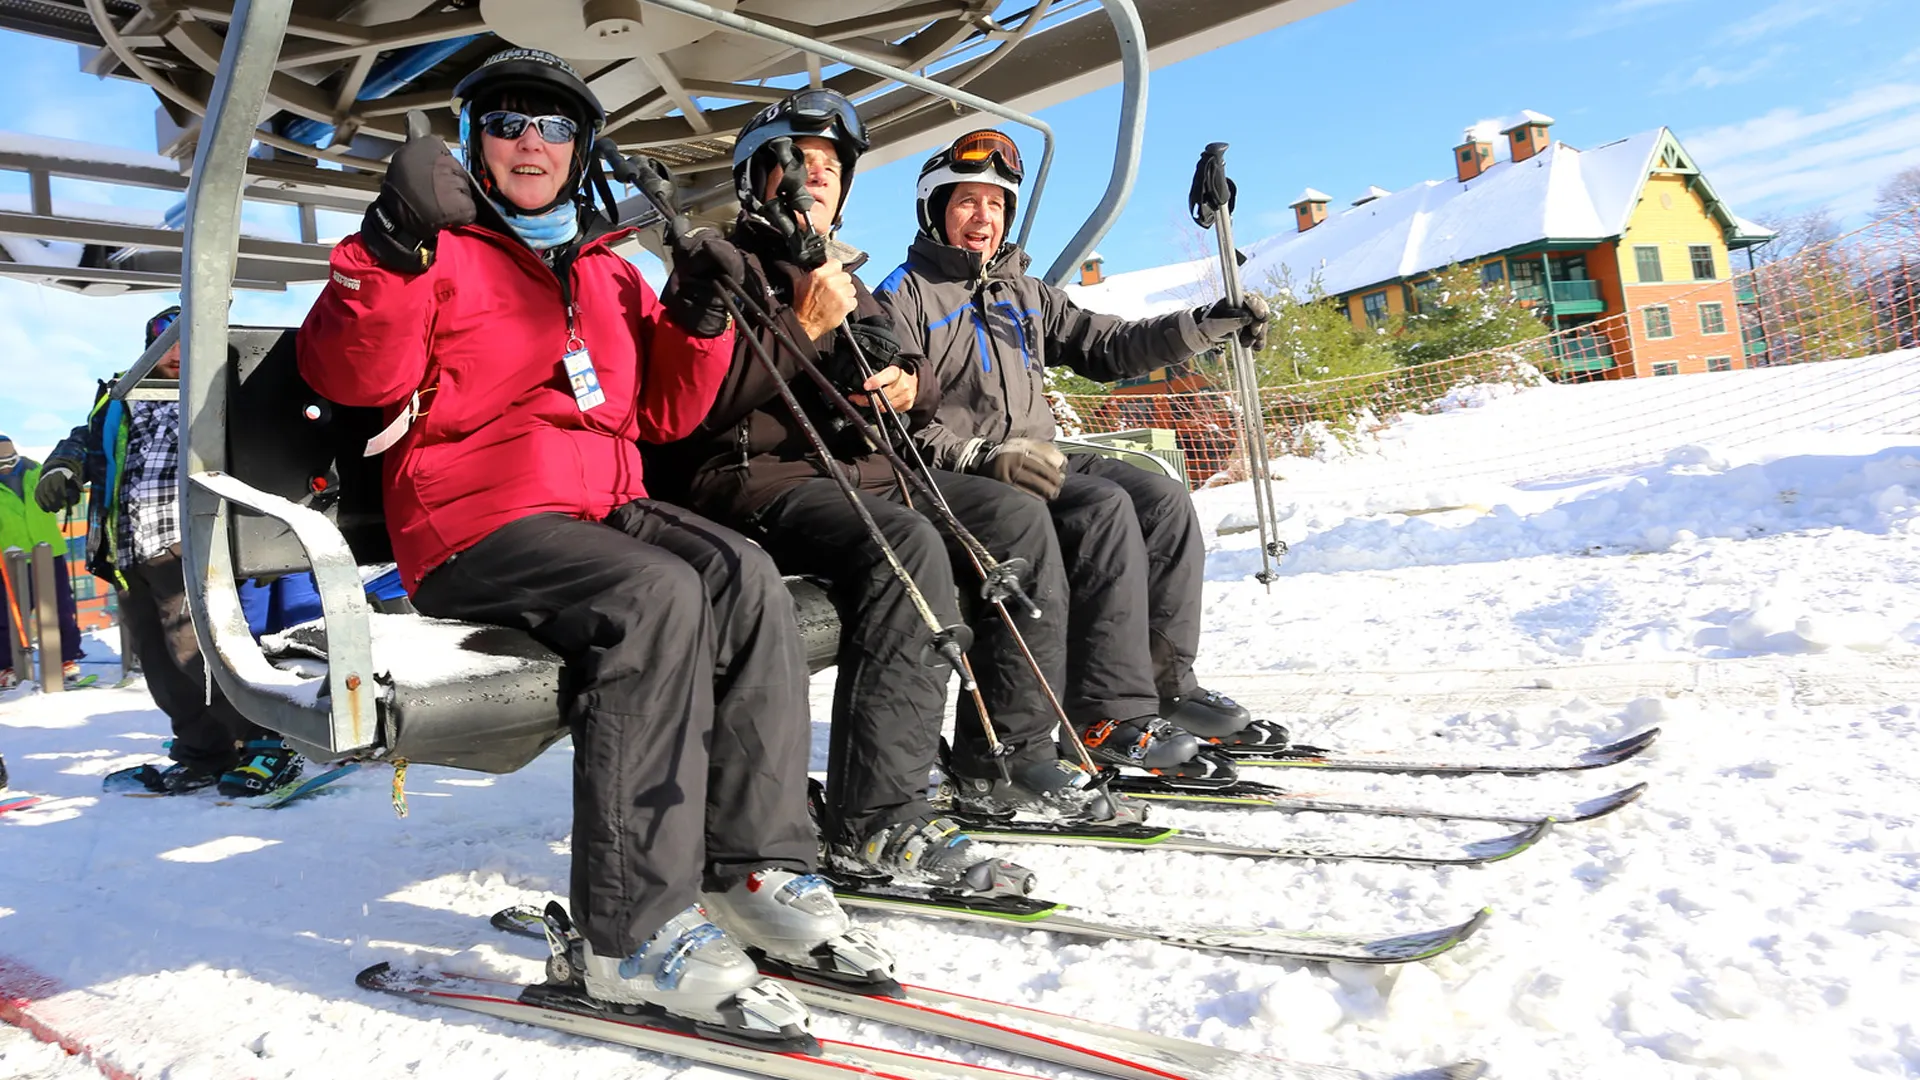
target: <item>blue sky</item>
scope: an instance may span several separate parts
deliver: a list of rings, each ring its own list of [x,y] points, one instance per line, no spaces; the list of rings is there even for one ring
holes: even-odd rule
[[[1737,212],[1763,222],[1812,206],[1829,205],[1846,224],[1863,224],[1881,180],[1920,161],[1920,4],[1910,0],[1585,0],[1578,2],[1353,0],[1345,6],[1152,73],[1145,155],[1129,207],[1099,248],[1112,273],[1189,258],[1210,248],[1185,217],[1185,194],[1197,154],[1208,141],[1230,142],[1229,170],[1241,187],[1235,233],[1243,244],[1292,226],[1288,204],[1308,185],[1348,202],[1372,183],[1392,190],[1451,174],[1451,149],[1469,125],[1529,108],[1555,117],[1555,138],[1587,147],[1662,125],[1672,128]],[[166,297],[89,298],[0,278],[0,429],[30,448],[48,446],[84,414],[96,380],[123,366],[139,352],[139,327]],[[0,36],[0,84],[11,107],[0,127],[152,151],[155,99],[144,87],[82,76],[74,47],[5,33]],[[1032,246],[1041,270],[1077,228],[1105,185],[1118,109],[1118,91],[1108,89],[1046,110],[1060,144]],[[897,264],[913,234],[914,160],[859,175],[842,237],[873,253],[869,283]],[[285,294],[239,294],[235,321],[296,324],[314,294],[302,288]],[[107,201],[105,189],[56,181],[55,198]],[[257,228],[290,230],[291,222],[269,210],[250,217]],[[150,193],[112,200],[164,210],[172,197]],[[0,193],[24,192],[25,177],[0,173]],[[1016,131],[1031,162],[1039,158],[1038,139]]]

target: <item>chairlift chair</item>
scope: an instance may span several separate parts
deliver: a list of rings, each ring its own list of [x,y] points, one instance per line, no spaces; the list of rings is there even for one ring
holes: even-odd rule
[[[294,365],[294,330],[226,325],[246,161],[294,0],[240,0],[233,11],[195,157],[184,249],[182,348],[183,537],[189,602],[208,668],[234,706],[314,760],[388,759],[502,773],[522,767],[568,731],[559,706],[566,692],[564,666],[556,655],[519,630],[372,611],[364,596],[361,566],[391,561],[381,503],[379,465],[356,450],[381,423],[374,411],[328,403],[303,382]],[[1104,233],[1130,190],[1142,129],[1146,69],[1142,31],[1132,0],[1100,0],[1118,35],[1124,78],[1121,136],[1108,192],[1048,276],[1062,279]],[[1052,133],[1030,116],[835,46],[689,0],[648,0],[649,5],[806,50],[827,62],[849,65],[1044,133],[1050,158]],[[324,610],[321,622],[256,643],[240,610],[237,582],[311,569]],[[817,583],[790,578],[813,671],[832,663],[839,632],[833,606]],[[177,332],[169,330],[122,381],[134,388]],[[1022,237],[1039,195],[1037,177]]]

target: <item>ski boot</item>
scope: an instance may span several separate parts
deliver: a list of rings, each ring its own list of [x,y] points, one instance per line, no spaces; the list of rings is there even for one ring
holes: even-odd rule
[[[0,756],[0,790],[4,790],[8,785],[8,775],[3,756]]]
[[[1126,767],[1154,769],[1174,766],[1193,757],[1200,747],[1200,740],[1158,716],[1144,716],[1125,721],[1103,720],[1087,726],[1081,733],[1081,740],[1095,761],[1102,764]]]
[[[854,929],[834,896],[831,885],[822,877],[773,868],[759,870],[727,890],[701,893],[709,917],[761,964],[763,970],[868,994],[897,995],[899,988],[892,978],[894,959],[867,931]]]
[[[303,770],[304,760],[278,738],[250,740],[243,748],[238,762],[218,777],[218,793],[229,798],[244,798],[265,794],[297,779]]]
[[[1072,762],[1056,758],[1012,767],[1008,779],[971,777],[950,771],[949,780],[953,791],[952,805],[955,812],[971,818],[1006,819],[1024,813],[1062,824],[1138,824],[1145,819],[1144,809],[1138,802],[1113,795],[1096,777]]]
[[[695,904],[674,916],[627,958],[600,956],[573,927],[565,911],[558,903],[549,903],[543,919],[551,952],[547,965],[548,984],[538,989],[564,1006],[579,998],[591,1005],[631,1015],[652,1015],[663,1022],[691,1024],[700,1034],[758,1048],[800,1053],[818,1053],[818,1044],[806,1030],[811,1018],[806,1007],[780,986],[761,976],[751,959]]]
[[[929,811],[906,820],[880,827],[856,845],[834,845],[829,860],[835,870],[855,877],[884,878],[904,883],[925,885],[936,891],[969,896],[1027,896],[1033,891],[1033,872],[1014,863],[975,855],[968,837],[952,820]]]
[[[1248,710],[1226,695],[1203,688],[1196,688],[1193,692],[1162,700],[1160,710],[1161,716],[1209,744],[1231,753],[1270,753],[1285,749],[1291,741],[1287,727],[1271,721],[1254,719]]]

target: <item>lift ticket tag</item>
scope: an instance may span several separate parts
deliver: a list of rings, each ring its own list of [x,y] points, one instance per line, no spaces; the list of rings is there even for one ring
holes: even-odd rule
[[[563,363],[573,395],[580,410],[585,412],[604,403],[606,399],[601,387],[587,348],[582,344],[563,355]]]

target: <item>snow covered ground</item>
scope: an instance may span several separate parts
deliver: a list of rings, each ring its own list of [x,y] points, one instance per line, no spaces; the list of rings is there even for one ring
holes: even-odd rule
[[[1533,390],[1395,424],[1356,452],[1328,462],[1281,462],[1282,534],[1293,548],[1271,593],[1247,577],[1259,565],[1245,484],[1197,495],[1210,540],[1203,678],[1322,743],[1487,752],[1579,748],[1659,725],[1662,739],[1634,762],[1600,772],[1521,780],[1311,776],[1315,788],[1494,806],[1565,802],[1648,781],[1641,803],[1594,823],[1564,826],[1537,849],[1489,867],[1434,870],[1358,863],[1289,864],[1186,855],[1024,847],[1005,851],[1039,872],[1044,894],[1100,911],[1228,924],[1381,931],[1439,926],[1490,903],[1496,915],[1479,937],[1431,963],[1390,968],[1297,965],[888,918],[873,921],[913,981],[1297,1059],[1381,1070],[1476,1056],[1512,1080],[1920,1077],[1920,439],[1783,410],[1760,431],[1748,397],[1722,393],[1662,410],[1713,381],[1747,379],[1804,404],[1877,364],[1880,403],[1914,412],[1920,359],[1906,355],[1820,367]],[[139,687],[0,701],[0,744],[18,789],[50,800],[0,818],[0,982],[18,991],[20,964],[52,979],[33,1012],[132,1077],[650,1077],[698,1072],[669,1060],[374,996],[352,986],[354,972],[382,957],[532,977],[542,947],[490,932],[488,913],[564,890],[569,749],[504,778],[417,767],[407,777],[410,817],[393,816],[386,770],[368,769],[311,802],[271,813],[192,799],[101,798],[99,775],[152,757],[167,725]],[[1460,825],[1164,810],[1158,818],[1244,840],[1334,834],[1362,843],[1474,831]],[[1600,406],[1643,420],[1613,469],[1520,469],[1491,450],[1588,440]],[[43,1046],[0,1036],[0,1075],[69,1076]],[[867,1024],[866,1035],[946,1054],[941,1041]],[[823,1035],[858,1028],[822,1014]]]

